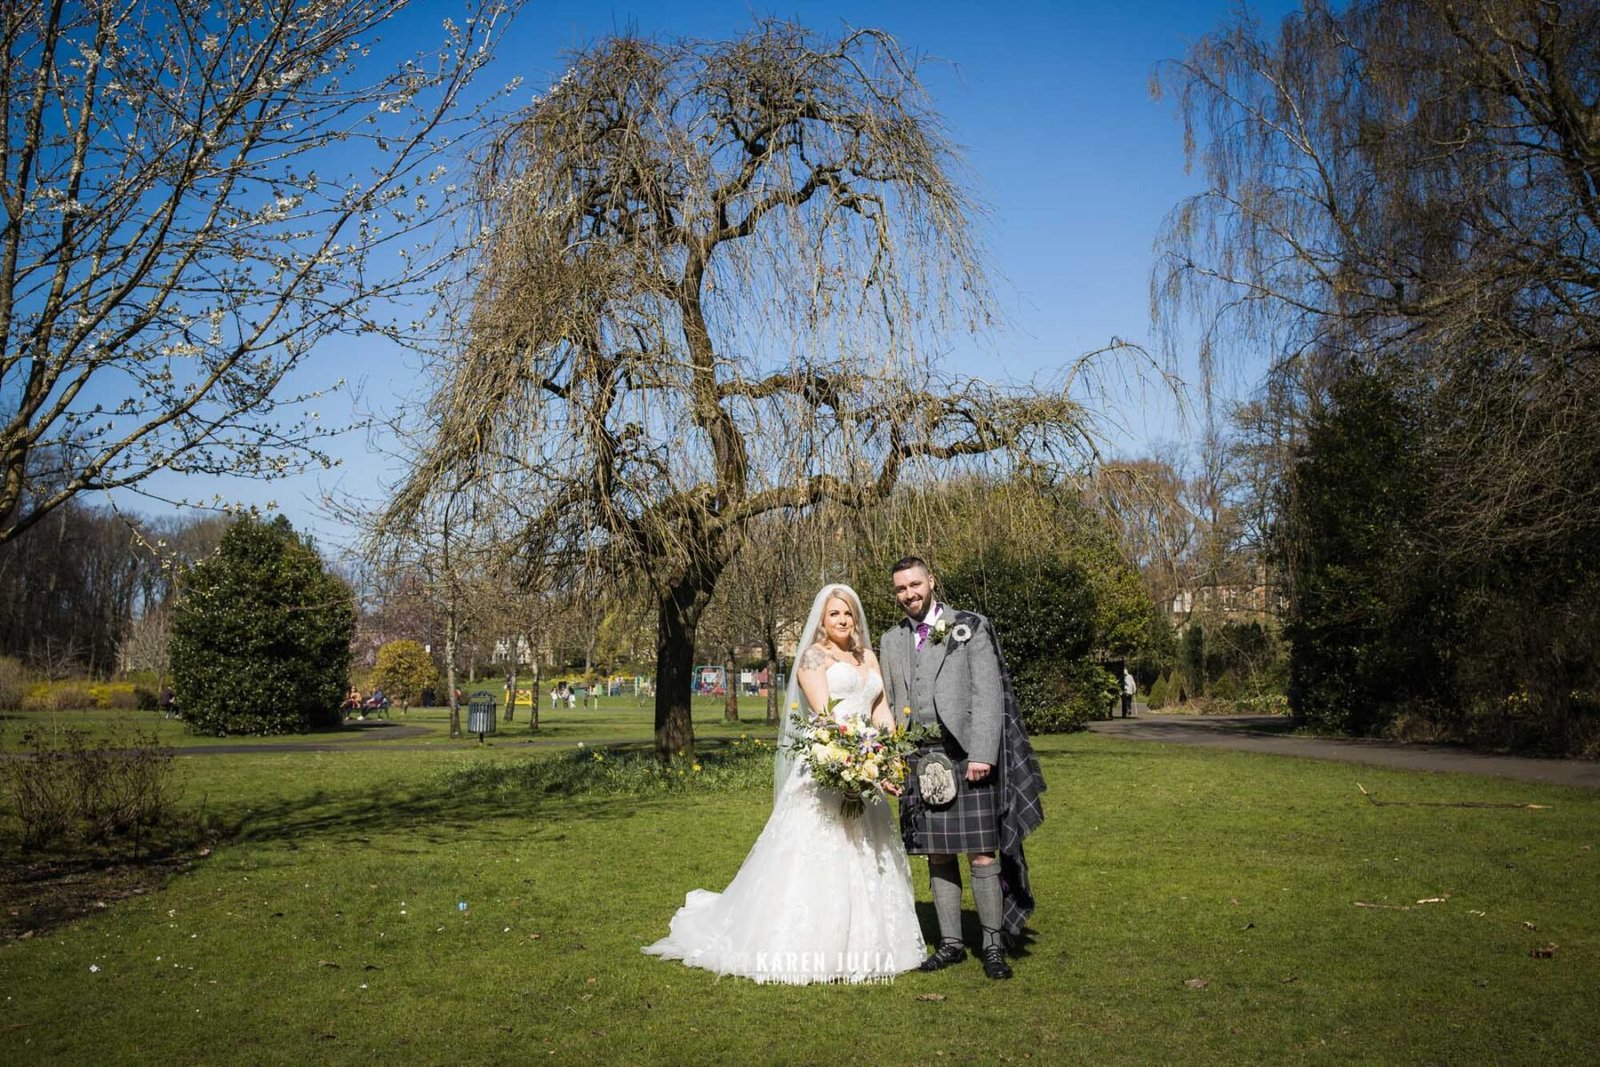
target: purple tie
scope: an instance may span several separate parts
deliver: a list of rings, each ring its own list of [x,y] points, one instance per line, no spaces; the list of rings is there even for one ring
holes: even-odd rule
[[[932,628],[927,622],[917,624],[916,631],[917,637],[916,644],[916,648],[919,652],[923,646]]]

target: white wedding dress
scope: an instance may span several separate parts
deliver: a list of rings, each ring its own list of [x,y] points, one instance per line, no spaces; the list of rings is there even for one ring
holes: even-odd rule
[[[859,982],[883,979],[919,965],[926,954],[915,909],[909,866],[889,804],[868,801],[861,816],[840,818],[841,793],[818,788],[802,763],[779,789],[770,818],[730,885],[721,893],[693,889],[670,923],[670,935],[642,950],[720,974],[742,975],[760,982]],[[825,671],[836,720],[866,719],[883,685],[880,676],[837,661]]]

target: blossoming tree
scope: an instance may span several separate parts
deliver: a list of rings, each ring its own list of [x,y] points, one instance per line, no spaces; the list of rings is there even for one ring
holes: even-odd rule
[[[426,291],[455,253],[412,241],[436,225],[451,200],[444,163],[477,116],[456,106],[470,78],[486,63],[514,0],[469,0],[461,23],[446,22],[438,48],[411,58],[376,59],[378,29],[407,8],[406,0],[242,0],[222,6],[203,0],[32,0],[0,5],[0,504],[0,544],[13,539],[80,492],[135,487],[160,471],[278,476],[329,459],[319,446],[326,437],[306,393],[285,386],[321,342],[339,331],[406,338],[409,328],[386,312],[383,300]]]

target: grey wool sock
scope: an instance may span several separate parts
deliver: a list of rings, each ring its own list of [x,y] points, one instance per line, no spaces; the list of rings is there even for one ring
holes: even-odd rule
[[[980,923],[983,929],[982,949],[986,951],[993,946],[1002,946],[1003,901],[1000,874],[1001,865],[997,862],[986,864],[971,864],[972,889]]]
[[[959,862],[953,860],[942,864],[930,864],[930,883],[942,941],[962,942],[961,923],[961,908],[962,888]]]

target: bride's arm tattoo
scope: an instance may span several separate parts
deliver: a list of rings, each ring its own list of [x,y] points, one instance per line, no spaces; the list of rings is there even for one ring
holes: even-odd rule
[[[801,669],[814,670],[822,668],[826,664],[827,656],[815,646],[811,646],[802,654],[798,665]]]

